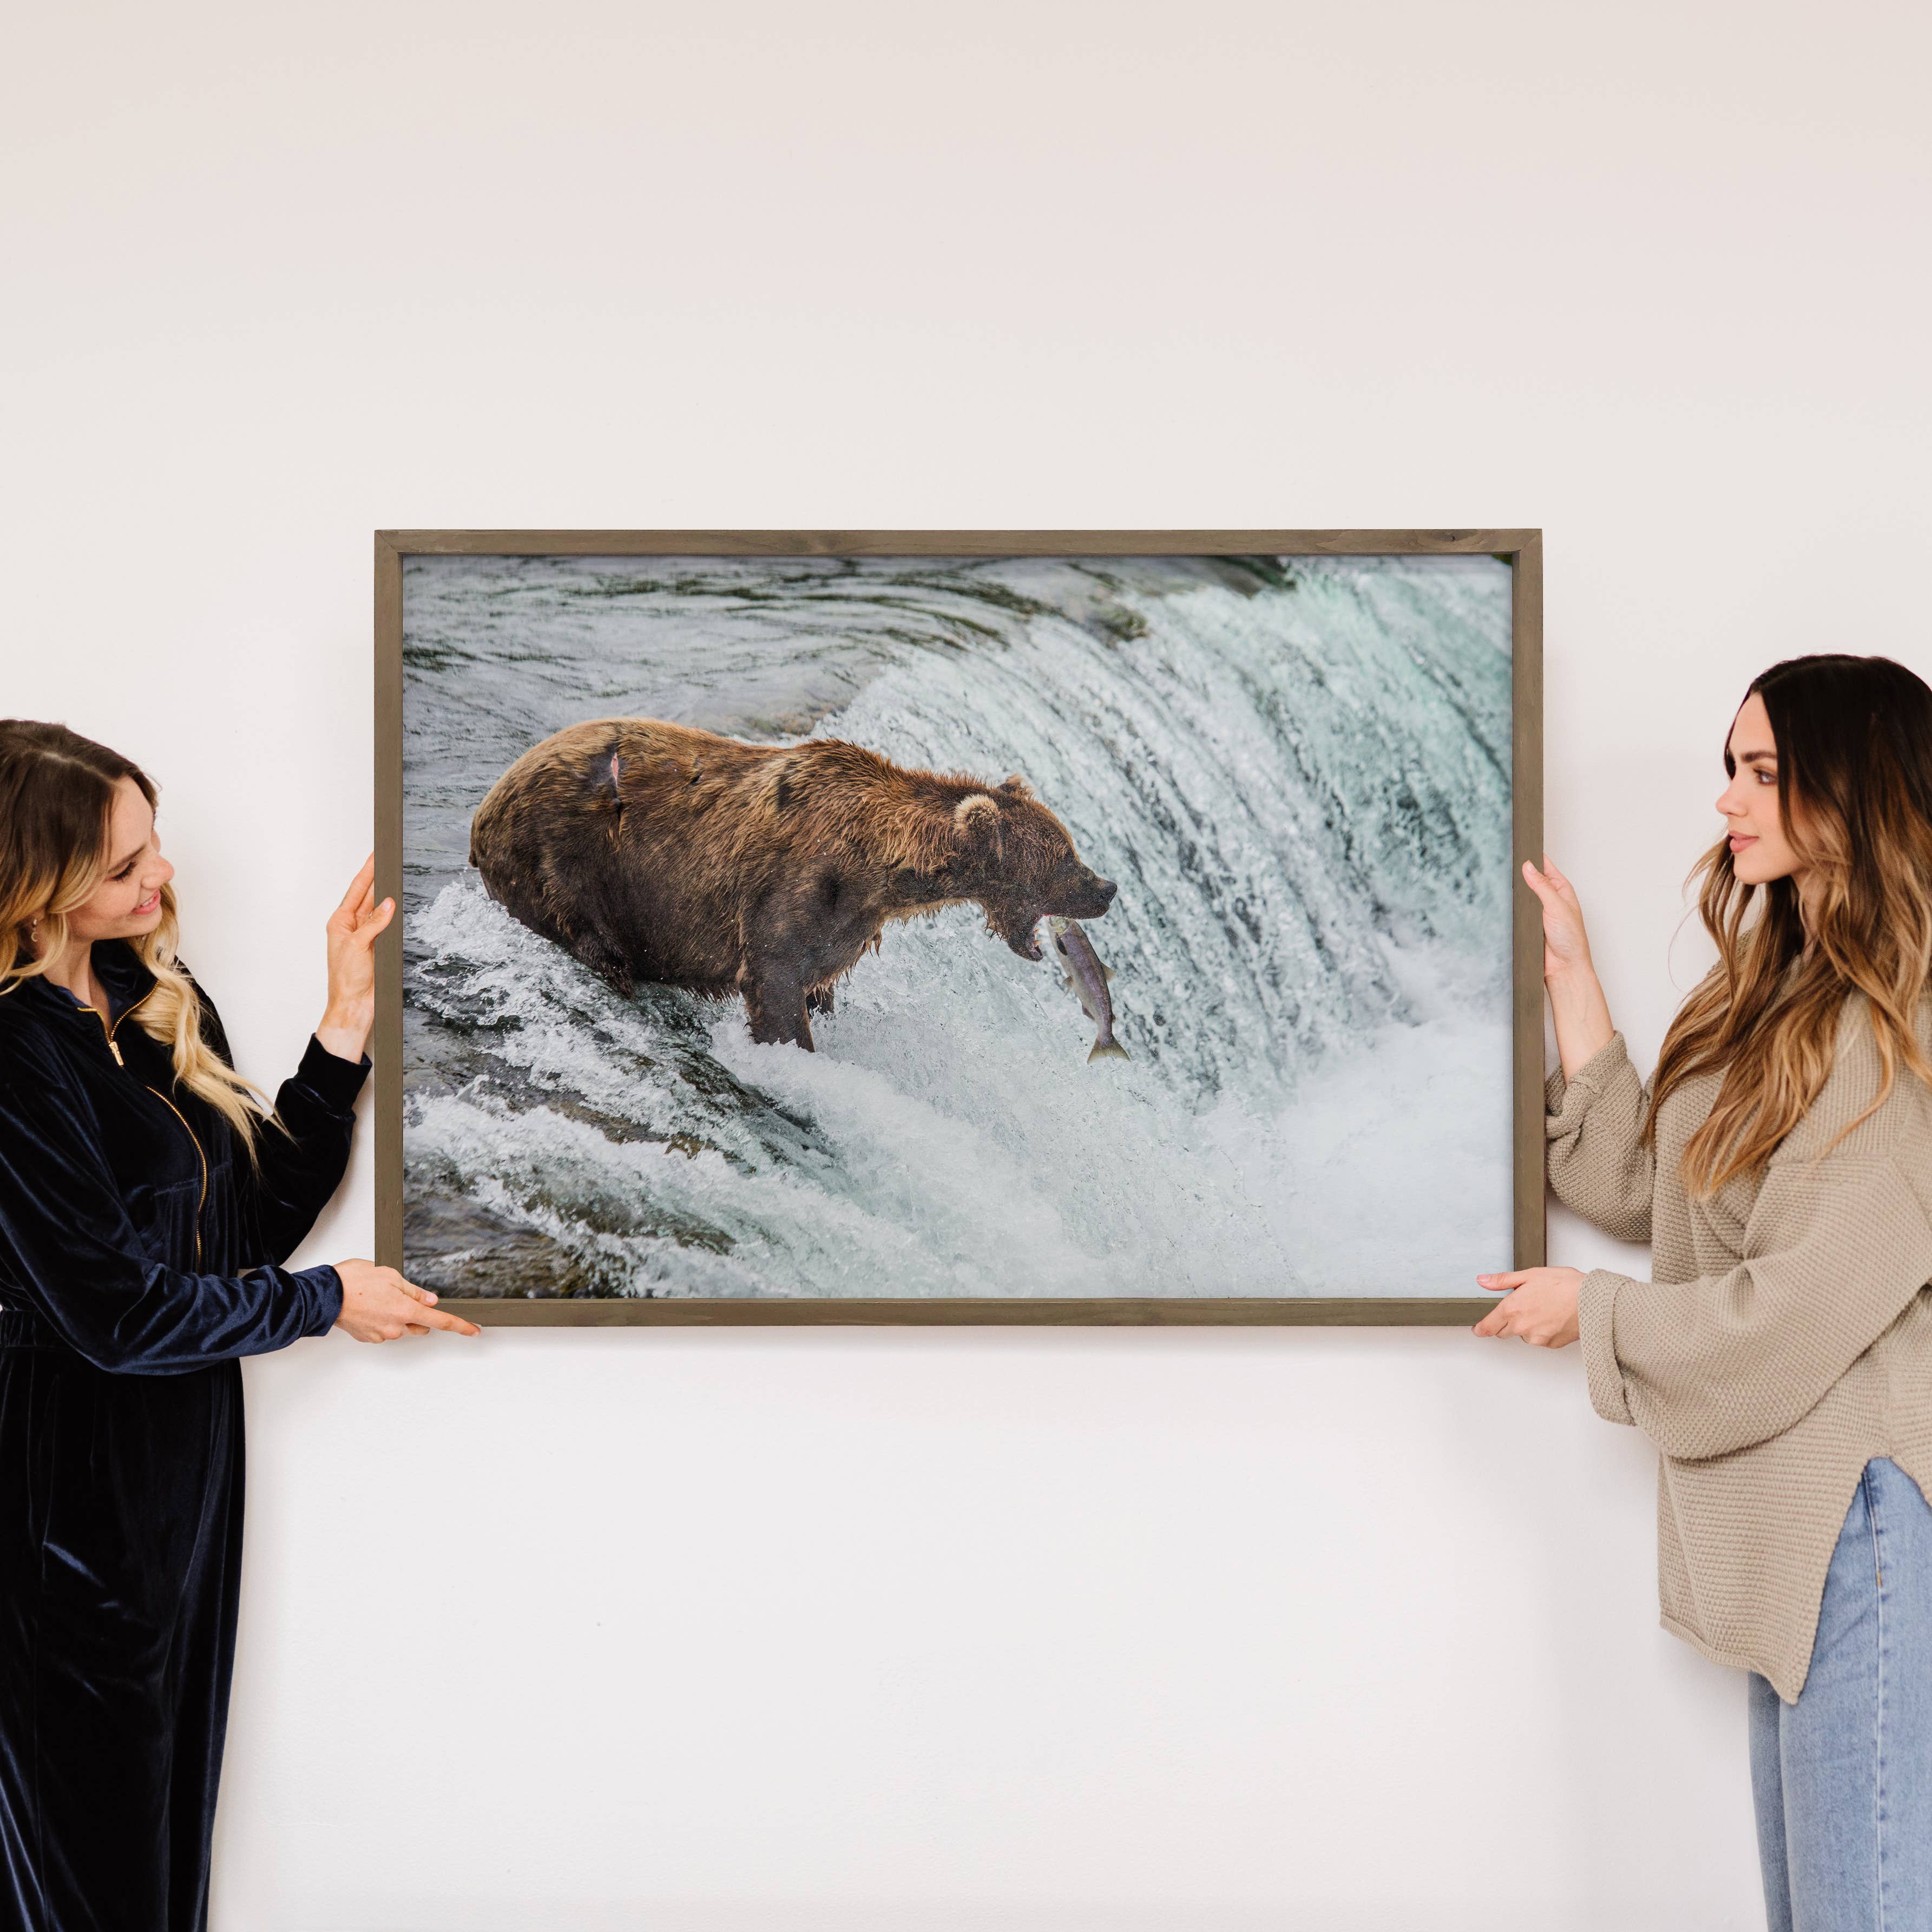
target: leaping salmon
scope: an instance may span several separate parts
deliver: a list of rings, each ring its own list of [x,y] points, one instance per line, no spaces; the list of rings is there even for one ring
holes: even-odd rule
[[[1097,1034],[1088,1061],[1108,1057],[1130,1058],[1112,1035],[1113,1016],[1108,982],[1114,976],[1113,970],[1101,962],[1080,924],[1071,918],[1052,914],[1047,921],[1052,935],[1055,959],[1085,1013],[1096,1024]]]

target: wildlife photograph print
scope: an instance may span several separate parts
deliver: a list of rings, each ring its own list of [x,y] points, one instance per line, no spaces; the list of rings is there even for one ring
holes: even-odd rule
[[[1513,1256],[1512,563],[1508,554],[1024,554],[408,553],[400,556],[401,1266],[448,1300],[561,1304],[976,1303],[996,1307],[1066,1302],[1469,1297],[1473,1275]]]

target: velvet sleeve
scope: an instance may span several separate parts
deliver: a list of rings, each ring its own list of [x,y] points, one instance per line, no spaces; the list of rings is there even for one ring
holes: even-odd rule
[[[274,1114],[280,1126],[266,1124],[256,1135],[257,1166],[251,1171],[244,1154],[238,1154],[234,1176],[248,1204],[263,1257],[278,1264],[286,1260],[306,1236],[346,1172],[355,1122],[354,1103],[372,1065],[367,1054],[352,1063],[331,1053],[312,1035],[295,1074],[282,1083],[276,1095]],[[233,1064],[225,1031],[206,990],[197,988],[202,1007],[204,1039],[232,1066]]]
[[[340,1281],[330,1266],[292,1272],[276,1266],[258,1267],[234,1276],[194,1274],[170,1268],[145,1253],[87,1114],[70,1102],[61,1072],[28,1042],[14,1040],[0,1052],[0,1252],[12,1277],[4,1296],[30,1307],[68,1344],[101,1370],[160,1375],[201,1369],[217,1360],[274,1351],[305,1336],[326,1334],[340,1310]]]

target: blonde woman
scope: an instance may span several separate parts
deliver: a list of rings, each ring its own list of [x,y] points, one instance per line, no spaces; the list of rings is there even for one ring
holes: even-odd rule
[[[440,1328],[478,1333],[392,1271],[358,1259],[290,1272],[283,1266],[344,1176],[373,1014],[372,945],[394,908],[374,905],[368,865],[327,923],[328,1000],[320,1024],[272,1109],[234,1070],[215,1009],[175,956],[176,907],[154,826],[155,787],[130,761],[55,724],[0,720],[0,1924],[33,1932],[199,1932],[206,1922],[209,1850],[236,1634],[242,1517],[243,1414],[238,1360],[338,1327],[370,1342]]]
[[[1592,1402],[1608,1420],[1639,1426],[1660,1448],[1659,1566],[1664,1624],[1716,1660],[1748,1670],[1750,1765],[1768,1920],[1774,1932],[1924,1932],[1932,1927],[1932,690],[1888,659],[1822,655],[1781,662],[1754,681],[1728,736],[1724,838],[1702,861],[1701,912],[1720,958],[1676,1016],[1649,1084],[1633,1071],[1594,973],[1576,894],[1554,867],[1524,869],[1544,908],[1546,980],[1562,1066],[1548,1084],[1549,1177],[1558,1197],[1616,1237],[1654,1243],[1654,1280],[1550,1267],[1478,1279],[1506,1296],[1476,1331],[1558,1348],[1581,1337]]]

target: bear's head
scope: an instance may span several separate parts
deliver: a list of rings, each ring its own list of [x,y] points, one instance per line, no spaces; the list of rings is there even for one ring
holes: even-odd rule
[[[1085,920],[1105,914],[1118,891],[1114,882],[1100,877],[1081,861],[1066,828],[1016,775],[994,788],[968,794],[953,809],[954,856],[952,868],[961,895],[982,904],[991,931],[1023,958],[1038,961],[1043,955],[1034,930],[1042,917],[1054,914]]]

